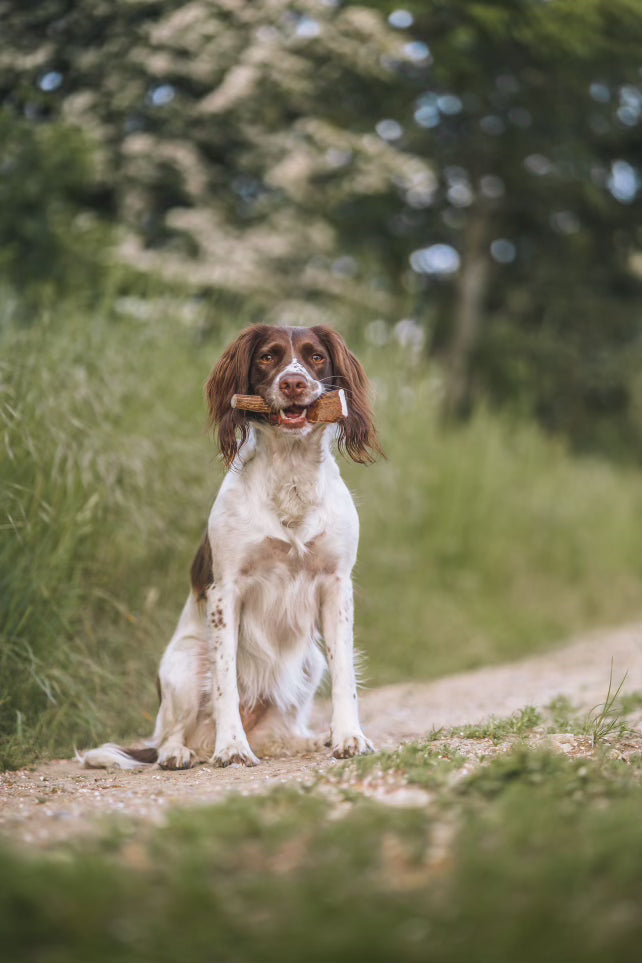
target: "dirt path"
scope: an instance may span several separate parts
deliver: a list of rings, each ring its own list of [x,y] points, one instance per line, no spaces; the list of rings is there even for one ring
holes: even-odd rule
[[[491,716],[505,716],[528,705],[545,706],[557,695],[566,695],[578,708],[586,710],[605,699],[613,658],[613,678],[617,682],[628,672],[624,692],[642,691],[642,624],[592,635],[556,651],[522,661],[446,677],[433,682],[399,684],[366,691],[361,695],[361,712],[364,729],[380,748],[393,748],[406,741],[423,737],[434,728],[481,722]],[[203,766],[190,771],[168,772],[153,769],[133,772],[82,770],[76,762],[63,760],[0,775],[0,832],[16,840],[46,846],[79,833],[95,830],[106,817],[123,816],[162,823],[170,807],[213,804],[233,792],[251,795],[280,784],[309,782],[336,764],[326,752],[288,758],[265,759],[257,769],[234,767],[223,770]],[[318,723],[327,722],[327,705],[318,706]]]

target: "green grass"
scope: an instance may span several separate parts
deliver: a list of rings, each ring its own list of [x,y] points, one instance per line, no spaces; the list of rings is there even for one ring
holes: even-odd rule
[[[581,712],[564,696],[557,697],[548,705],[549,732],[568,732],[583,738],[594,748],[605,742],[622,739],[634,732],[627,717],[642,705],[642,693],[621,694],[626,678],[626,673],[615,688],[611,671],[604,699],[587,712]]]
[[[407,743],[394,750],[384,751],[355,758],[333,771],[333,779],[343,783],[350,783],[352,778],[363,779],[374,773],[394,773],[402,776],[405,782],[430,788],[441,788],[451,780],[451,776],[466,763],[467,759],[463,744],[485,739],[496,745],[518,738],[525,741],[544,720],[542,714],[531,705],[508,716],[500,718],[493,717],[481,723],[455,727],[434,729],[424,740]]]
[[[642,842],[640,766],[580,760],[519,748],[475,769],[472,774],[451,784],[447,777],[417,782],[442,788],[436,800],[421,808],[400,811],[348,794],[340,806],[314,790],[282,790],[261,798],[232,798],[218,807],[171,813],[164,829],[121,824],[97,840],[60,846],[51,853],[26,857],[5,847],[0,862],[0,933],[7,958],[54,963],[97,961],[247,961],[251,963],[353,961],[415,961],[529,963],[543,961],[628,963],[638,957],[642,928],[639,904],[642,880],[639,854]],[[424,764],[431,772],[437,764],[431,755]],[[413,767],[422,768],[419,755],[413,756]]]
[[[153,688],[157,658],[187,591],[190,552],[202,530],[218,477],[201,404],[201,387],[215,354],[198,348],[193,335],[160,318],[155,325],[77,318],[57,328],[52,324],[6,339],[0,371],[0,437],[5,443],[0,465],[0,584],[3,603],[0,618],[0,721],[5,765],[50,752],[69,754],[75,741],[83,745],[114,727],[119,732],[148,730],[155,699]]]
[[[156,705],[153,681],[157,663],[187,592],[189,564],[222,472],[206,430],[202,386],[212,364],[241,321],[227,327],[211,308],[189,312],[176,303],[159,300],[128,305],[137,316],[97,309],[93,317],[67,310],[3,338],[0,366],[0,720],[0,764],[16,765],[45,754],[70,755],[73,746],[149,733]],[[642,528],[633,522],[642,516],[641,473],[590,460],[576,460],[530,425],[507,421],[484,410],[459,431],[442,432],[436,414],[440,383],[425,364],[411,365],[401,351],[356,346],[378,386],[377,418],[388,459],[368,468],[346,464],[343,471],[358,501],[363,529],[356,576],[357,642],[366,654],[366,681],[376,683],[432,676],[531,653],[584,628],[636,619],[642,610]]]
[[[522,737],[530,730],[542,722],[542,717],[540,712],[531,705],[509,716],[501,718],[492,717],[481,724],[469,724],[458,727],[454,730],[461,738],[472,739],[489,739],[494,742],[498,742],[512,736]]]
[[[427,788],[442,788],[465,762],[465,757],[456,751],[451,750],[447,743],[437,747],[433,745],[433,740],[408,743],[395,750],[381,752],[356,758],[347,763],[331,776],[342,784],[349,785],[352,778],[363,779],[373,774],[392,773],[402,776],[404,781]]]
[[[622,716],[622,710],[618,700],[628,673],[625,674],[615,688],[613,682],[613,660],[611,660],[611,667],[608,688],[604,701],[594,706],[586,716],[585,725],[586,734],[590,737],[592,746],[596,746],[611,736],[617,736],[622,737],[627,732],[627,725]]]
[[[358,489],[362,524],[361,552],[357,570],[360,639],[368,654],[372,682],[432,676],[521,656],[590,627],[617,623],[639,616],[642,573],[642,527],[634,523],[642,507],[640,472],[621,470],[602,461],[572,458],[561,445],[530,425],[506,420],[482,410],[462,429],[443,432],[434,415],[438,383],[430,373],[404,366],[389,357],[390,378],[382,378],[379,419],[389,460],[367,471],[351,468],[346,474]]]
[[[557,696],[548,704],[547,708],[550,720],[550,732],[557,732],[572,733],[577,735],[584,734],[584,722],[581,717],[576,708],[568,697],[564,696]]]

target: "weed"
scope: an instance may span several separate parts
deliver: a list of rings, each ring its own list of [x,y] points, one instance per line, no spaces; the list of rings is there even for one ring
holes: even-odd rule
[[[599,703],[590,710],[586,717],[584,724],[584,734],[589,736],[593,747],[602,742],[610,736],[622,737],[628,730],[628,726],[622,718],[622,712],[618,702],[618,697],[629,672],[625,672],[617,687],[613,692],[613,660],[611,660],[610,676],[607,693],[603,703]]]

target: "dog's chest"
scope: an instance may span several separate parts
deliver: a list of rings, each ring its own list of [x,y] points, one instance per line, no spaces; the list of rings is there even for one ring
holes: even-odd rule
[[[280,524],[289,528],[303,526],[307,517],[318,509],[322,501],[322,478],[318,453],[313,450],[306,453],[307,457],[302,459],[300,451],[283,452],[271,460],[264,478],[267,511],[275,515]]]
[[[240,606],[239,643],[243,651],[263,652],[263,657],[270,659],[307,643],[318,635],[321,589],[324,583],[344,565],[349,551],[345,541],[351,541],[351,530],[343,517],[346,513],[345,497],[337,488],[335,463],[325,456],[320,445],[288,444],[287,449],[282,445],[258,450],[236,483],[232,476],[226,498],[236,487],[234,514],[239,523],[238,538],[226,540],[230,550],[235,555],[236,585]],[[232,512],[224,512],[225,505],[221,503],[220,518],[230,524]]]
[[[259,580],[265,583],[274,581],[283,589],[285,584],[297,580],[314,580],[319,576],[331,574],[336,569],[337,557],[324,531],[305,542],[294,539],[283,539],[271,536],[267,536],[249,548],[240,571],[241,577],[251,580]]]
[[[282,485],[272,491],[270,507],[281,524],[287,526],[300,525],[312,506],[314,508],[316,492],[314,487],[306,484],[303,479],[291,478],[284,481]]]
[[[239,589],[241,607],[239,643],[244,651],[264,652],[262,658],[274,659],[277,654],[307,646],[318,635],[320,591],[324,578],[336,570],[336,556],[325,534],[321,533],[305,542],[298,543],[268,535],[248,549],[240,574]]]

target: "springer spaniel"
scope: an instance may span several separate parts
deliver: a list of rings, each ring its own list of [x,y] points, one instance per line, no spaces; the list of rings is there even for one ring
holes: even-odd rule
[[[338,759],[374,750],[359,723],[353,648],[353,600],[351,574],[356,558],[359,529],[357,511],[330,449],[332,440],[355,461],[368,464],[380,450],[368,400],[368,381],[361,365],[338,334],[325,326],[297,328],[256,325],[242,332],[221,357],[207,383],[210,416],[228,470],[211,510],[207,530],[191,568],[192,587],[174,634],[161,660],[159,675],[160,704],[153,736],[142,748],[125,749],[109,743],[78,756],[85,766],[133,768],[156,763],[167,769],[182,769],[208,759],[216,766],[257,765],[261,732],[273,731],[275,722],[290,751],[321,746],[323,739],[314,737],[308,726],[313,699],[327,665],[319,643],[323,638],[332,680],[331,732],[324,740]],[[348,401],[348,416],[335,426],[307,421],[307,408],[327,390],[343,387]],[[258,394],[269,406],[271,415],[248,413],[231,406],[234,394]]]

